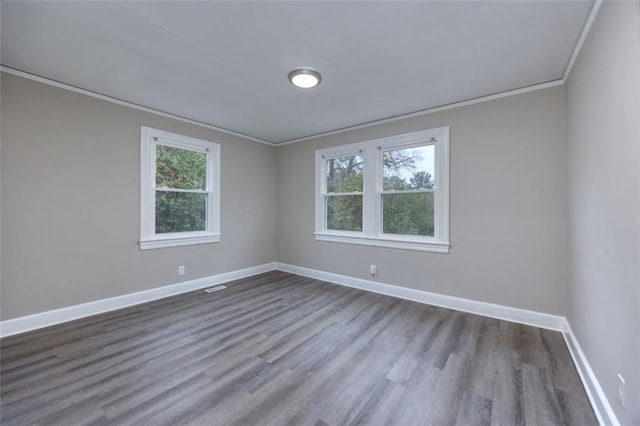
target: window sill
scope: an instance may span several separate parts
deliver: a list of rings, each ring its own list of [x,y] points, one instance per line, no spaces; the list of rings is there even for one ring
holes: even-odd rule
[[[208,234],[210,235],[193,236],[187,237],[157,238],[141,240],[139,242],[140,250],[145,250],[163,248],[182,246],[205,244],[215,243],[219,242],[221,238],[221,234]]]
[[[338,234],[322,232],[315,232],[315,239],[321,241],[362,245],[398,249],[440,253],[449,253],[450,247],[449,242],[433,241],[425,240],[414,238],[400,238],[378,237],[374,237],[358,235]]]

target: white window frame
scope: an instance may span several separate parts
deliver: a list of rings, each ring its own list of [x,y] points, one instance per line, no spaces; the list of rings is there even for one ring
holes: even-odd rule
[[[315,240],[322,241],[442,253],[448,253],[450,248],[449,235],[449,126],[398,135],[352,144],[317,150],[315,154],[315,236]],[[426,145],[434,145],[434,177],[436,184],[434,191],[434,236],[419,236],[388,234],[382,233],[382,208],[381,197],[384,192],[382,187],[383,165],[382,153],[387,150],[411,148]],[[360,153],[364,158],[363,177],[363,231],[346,231],[330,230],[326,228],[326,159],[352,155]]]
[[[221,240],[220,227],[220,145],[216,143],[142,126],[141,131],[141,161],[140,234],[139,245],[142,250],[201,244],[216,243]],[[202,231],[166,233],[159,234],[155,233],[156,187],[156,145],[162,145],[206,154],[206,186],[204,193],[208,193],[207,206],[206,229]]]

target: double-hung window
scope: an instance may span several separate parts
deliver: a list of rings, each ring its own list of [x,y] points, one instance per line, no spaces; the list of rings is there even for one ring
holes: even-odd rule
[[[363,227],[362,219],[363,203],[363,156],[358,152],[346,154],[339,154],[339,156],[326,158],[326,190],[324,195],[326,204],[326,227],[331,230],[350,231],[362,231]]]
[[[141,127],[141,196],[140,249],[149,249],[198,244],[212,243],[220,241],[219,214],[220,148],[219,144],[145,127]]]
[[[383,138],[360,143],[324,149],[316,151],[316,208],[315,235],[317,240],[446,253],[449,249],[449,222],[448,218],[449,196],[449,127],[428,130]]]

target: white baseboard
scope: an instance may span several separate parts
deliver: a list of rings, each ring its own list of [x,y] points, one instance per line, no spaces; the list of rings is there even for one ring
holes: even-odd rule
[[[337,284],[400,298],[480,315],[562,332],[592,406],[600,424],[616,426],[620,425],[602,389],[565,317],[477,301],[418,290],[316,270],[277,262],[276,269],[282,271],[313,278]]]
[[[166,286],[54,310],[0,322],[0,337],[6,337],[45,327],[171,296],[206,287],[229,282],[274,270],[278,270],[367,291],[499,319],[562,332],[569,350],[599,422],[603,425],[620,426],[619,422],[601,387],[566,318],[559,316],[423,291],[296,266],[282,263],[274,262]]]
[[[5,337],[73,320],[135,305],[179,294],[198,289],[256,275],[277,269],[275,262],[256,266],[201,278],[156,288],[95,301],[8,320],[0,322],[0,337]]]
[[[598,380],[576,338],[566,318],[563,325],[563,334],[564,338],[589,399],[600,424],[605,425],[619,426],[620,424]]]
[[[383,283],[336,274],[277,262],[276,269],[286,272],[309,277],[337,284],[409,300],[490,317],[557,331],[562,331],[565,318],[560,316],[532,311],[450,296]]]
[[[282,271],[313,278],[337,284],[400,298],[480,315],[562,332],[562,333],[598,420],[601,425],[619,426],[620,425],[601,387],[565,317],[477,301],[418,290],[316,270],[277,262],[276,269]]]

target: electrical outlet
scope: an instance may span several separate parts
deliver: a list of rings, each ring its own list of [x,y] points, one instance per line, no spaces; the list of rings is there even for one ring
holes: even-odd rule
[[[621,374],[617,374],[618,382],[618,399],[622,407],[625,408],[626,390],[626,383],[624,379]]]
[[[377,266],[373,264],[371,264],[370,267],[370,274],[375,276],[377,273]]]
[[[178,275],[184,275],[185,273],[185,267],[184,265],[180,265],[179,267],[178,265]]]

